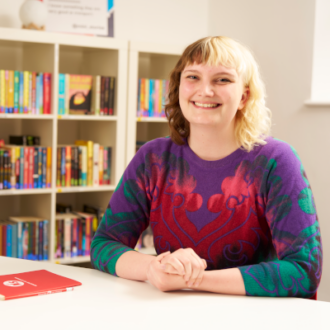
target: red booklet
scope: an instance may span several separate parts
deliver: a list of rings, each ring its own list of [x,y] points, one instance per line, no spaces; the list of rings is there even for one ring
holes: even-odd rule
[[[61,276],[45,270],[39,270],[37,271],[33,271],[15,274],[5,275],[0,275],[0,300],[6,300],[34,296],[43,295],[60,292],[72,291],[74,286],[82,285],[77,281]]]

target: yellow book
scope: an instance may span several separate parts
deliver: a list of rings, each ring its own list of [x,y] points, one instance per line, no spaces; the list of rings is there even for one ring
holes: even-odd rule
[[[149,104],[150,88],[150,79],[147,79],[146,77],[145,82],[145,94],[144,96],[145,104],[144,108],[147,112],[149,109]]]
[[[79,146],[87,146],[87,186],[93,186],[93,141],[92,141],[79,140],[75,141],[75,144]]]
[[[11,178],[10,176],[11,189],[15,189],[16,187],[16,170],[15,172],[16,166],[16,147],[12,147],[10,148],[11,158]]]
[[[51,188],[51,165],[52,153],[52,149],[51,147],[47,147],[47,158],[46,165],[47,163],[46,170],[46,186],[47,188]]]
[[[14,111],[14,71],[10,70],[8,70],[8,103],[9,113],[13,113]]]
[[[28,71],[24,71],[23,77],[23,108],[24,113],[28,113],[29,111],[29,77],[29,73]]]
[[[161,80],[159,80],[159,84],[158,97],[158,112],[157,117],[160,117],[161,116],[162,108],[162,95],[163,85],[163,81]]]
[[[5,72],[4,70],[0,70],[0,106],[0,113],[5,113],[6,107],[6,96],[5,98],[6,92],[6,85],[5,87],[6,81],[5,76]]]

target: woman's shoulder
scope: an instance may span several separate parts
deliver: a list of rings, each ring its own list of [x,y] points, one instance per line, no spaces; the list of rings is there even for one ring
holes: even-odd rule
[[[171,139],[170,137],[160,137],[162,138],[157,138],[144,143],[143,144],[139,149],[139,152],[144,153],[148,153],[152,152],[153,153],[157,153],[168,150],[170,148],[174,146],[175,144]]]

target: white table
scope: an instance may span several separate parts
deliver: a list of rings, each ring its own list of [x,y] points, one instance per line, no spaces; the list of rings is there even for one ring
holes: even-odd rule
[[[148,283],[131,281],[114,277],[96,270],[31,261],[0,257],[0,275],[43,269],[80,281],[82,285],[69,292],[4,301],[0,301],[0,329],[45,329],[50,330],[79,329],[112,330],[125,329],[142,330],[151,329],[181,330],[192,329],[261,329],[265,330],[274,329],[278,330],[291,329],[308,329],[312,330],[330,329],[330,303],[296,298],[271,298],[234,296],[188,291],[165,293],[160,292]]]

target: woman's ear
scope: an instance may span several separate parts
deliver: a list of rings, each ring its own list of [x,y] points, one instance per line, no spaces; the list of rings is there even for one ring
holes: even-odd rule
[[[238,110],[242,110],[245,106],[247,101],[248,101],[250,93],[249,87],[245,87],[242,95],[241,100],[238,107]]]

